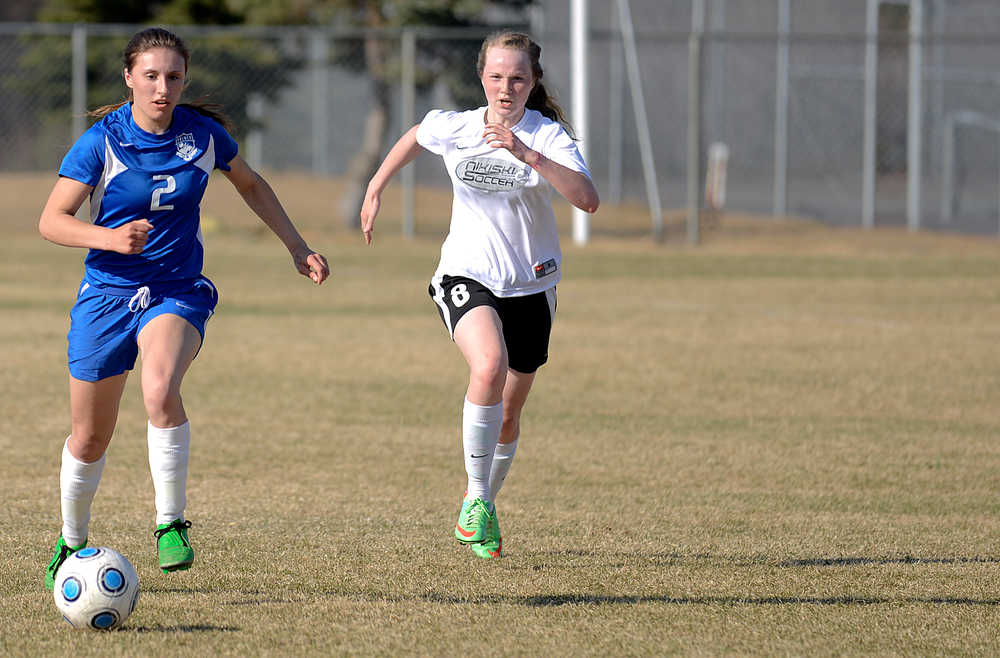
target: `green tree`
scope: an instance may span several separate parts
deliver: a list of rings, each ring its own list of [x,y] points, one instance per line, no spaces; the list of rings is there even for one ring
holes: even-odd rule
[[[277,43],[258,39],[251,41],[232,36],[196,37],[185,39],[193,53],[186,97],[220,104],[232,119],[240,136],[254,126],[247,114],[248,99],[254,94],[273,99],[302,65],[302,59],[280,51]],[[178,25],[227,25],[243,23],[246,18],[235,2],[224,0],[177,0],[163,1],[123,0],[47,0],[40,14],[40,19],[52,22],[123,23]],[[94,37],[89,39],[87,52],[88,108],[125,99],[127,92],[121,74],[121,53],[125,45],[121,38]],[[26,50],[21,63],[24,69],[37,71],[43,62],[53,57],[69,57],[69,45],[63,38],[47,38]],[[51,86],[52,92],[41,95],[38,100],[49,112],[62,112],[68,105],[69,90],[64,83],[58,88]]]

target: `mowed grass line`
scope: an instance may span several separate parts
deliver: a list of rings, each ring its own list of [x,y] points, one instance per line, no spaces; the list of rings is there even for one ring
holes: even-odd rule
[[[220,287],[223,300],[183,391],[195,433],[188,503],[198,561],[190,572],[165,577],[156,570],[152,533],[152,499],[137,378],[130,382],[94,511],[91,541],[120,549],[134,561],[144,584],[139,606],[123,631],[105,635],[75,632],[59,619],[40,578],[58,527],[58,454],[68,426],[63,340],[83,254],[45,244],[26,226],[11,226],[0,250],[0,345],[6,361],[0,387],[5,421],[0,428],[4,505],[0,506],[0,612],[6,621],[0,644],[4,655],[195,655],[453,654],[491,650],[515,655],[786,654],[990,654],[999,651],[1000,385],[1000,246],[988,240],[829,230],[806,223],[723,222],[698,250],[604,237],[585,249],[568,246],[551,353],[528,404],[517,461],[499,501],[507,556],[497,563],[482,563],[450,538],[464,481],[458,425],[466,370],[425,293],[441,238],[398,239],[389,220],[369,250],[354,236],[311,215],[304,224],[311,243],[331,257],[335,278],[319,289],[295,275],[276,240],[227,220],[208,236],[208,273]]]

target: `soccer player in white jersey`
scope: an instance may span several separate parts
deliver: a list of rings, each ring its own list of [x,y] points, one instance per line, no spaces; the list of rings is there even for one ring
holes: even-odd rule
[[[573,140],[562,113],[541,84],[540,47],[524,34],[505,32],[488,36],[480,50],[477,66],[487,105],[464,112],[434,110],[396,142],[368,186],[361,214],[363,236],[370,245],[381,194],[393,175],[425,149],[442,157],[452,182],[454,195],[450,227],[429,291],[449,332],[469,366],[470,374],[463,407],[462,428],[467,487],[455,532],[456,539],[485,559],[500,557],[503,545],[494,501],[514,458],[520,434],[520,415],[538,368],[545,362],[556,301],[555,289],[560,277],[561,255],[551,199],[554,190],[582,211],[595,212],[600,201],[587,168]]]
[[[202,345],[205,326],[219,299],[214,285],[201,273],[203,261],[199,207],[212,170],[221,169],[250,207],[286,246],[298,271],[319,285],[330,275],[326,258],[310,249],[291,222],[270,186],[237,155],[237,145],[226,130],[227,119],[211,107],[180,104],[190,53],[178,36],[157,27],[134,34],[123,54],[123,72],[130,99],[91,112],[100,119],[69,149],[39,221],[40,234],[56,244],[89,249],[68,336],[72,430],[63,447],[60,477],[62,528],[44,580],[51,591],[58,566],[72,553],[87,545],[91,505],[99,484],[128,372],[134,367],[138,353],[142,353],[141,386],[148,419],[147,438],[156,512],[158,559],[163,572],[189,569],[195,557],[186,532],[191,524],[185,517],[190,428],[180,393],[182,379]],[[75,215],[89,196],[90,222],[78,220]]]

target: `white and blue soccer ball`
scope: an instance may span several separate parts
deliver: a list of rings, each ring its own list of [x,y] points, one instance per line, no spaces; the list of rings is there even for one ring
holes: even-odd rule
[[[109,630],[119,627],[134,610],[139,596],[139,578],[132,564],[117,551],[104,547],[87,547],[73,553],[63,563],[57,572],[53,591],[55,603],[65,620],[74,627],[96,630]]]

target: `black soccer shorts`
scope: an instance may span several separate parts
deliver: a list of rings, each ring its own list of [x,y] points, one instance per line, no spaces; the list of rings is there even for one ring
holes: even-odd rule
[[[510,369],[527,374],[533,373],[547,361],[549,340],[556,307],[556,292],[554,287],[540,293],[514,297],[498,297],[481,283],[469,278],[446,275],[432,279],[428,290],[450,335],[454,340],[454,330],[462,316],[470,310],[479,306],[489,306],[495,310],[500,320],[508,356],[508,365]]]

